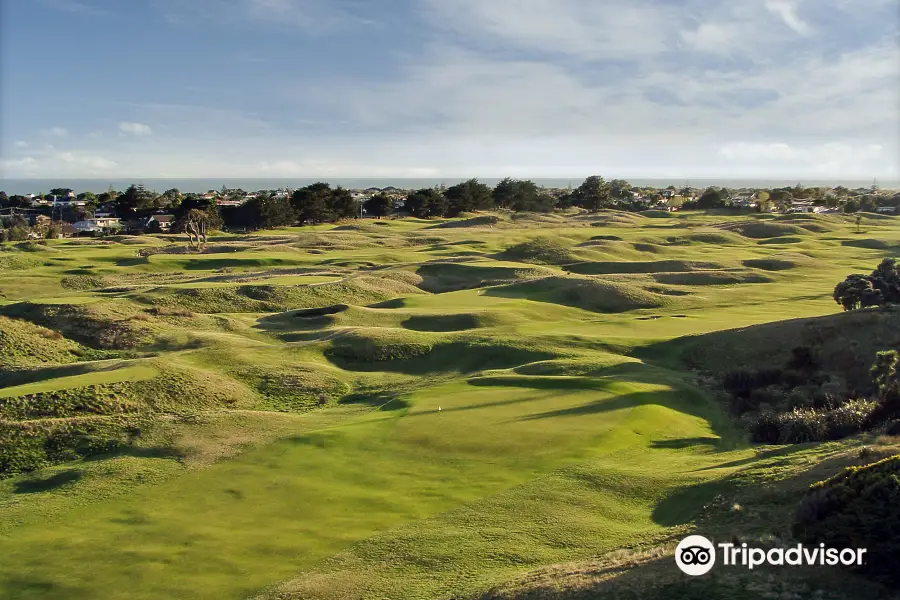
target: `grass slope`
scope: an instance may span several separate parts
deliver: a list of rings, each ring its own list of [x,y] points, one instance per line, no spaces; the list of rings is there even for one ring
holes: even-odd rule
[[[830,291],[848,272],[868,272],[900,239],[897,219],[866,219],[860,235],[853,221],[675,213],[659,217],[604,210],[598,214],[468,215],[456,220],[392,220],[283,229],[263,235],[215,236],[207,254],[189,254],[178,236],[55,241],[26,248],[6,246],[0,256],[0,450],[19,462],[0,478],[0,599],[45,598],[475,598],[490,589],[529,593],[509,582],[556,564],[588,564],[623,548],[654,547],[700,524],[726,533],[757,530],[722,511],[713,522],[706,507],[735,481],[752,481],[761,468],[780,491],[779,472],[802,472],[831,455],[827,444],[805,452],[764,455],[749,448],[718,402],[696,385],[695,369],[719,372],[740,364],[780,363],[797,341],[822,345],[832,366],[859,378],[870,351],[896,341],[896,314],[874,311],[838,315]]]

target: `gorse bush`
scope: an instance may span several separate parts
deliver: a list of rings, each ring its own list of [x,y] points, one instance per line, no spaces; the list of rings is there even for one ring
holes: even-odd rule
[[[803,542],[809,544],[823,544],[835,548],[864,548],[868,550],[865,564],[859,568],[862,572],[880,577],[895,583],[900,583],[900,571],[896,568],[900,549],[900,511],[896,510],[900,502],[900,456],[894,456],[866,466],[849,468],[832,478],[813,485],[798,508],[795,519],[794,535]]]
[[[812,408],[796,408],[790,411],[778,413],[766,412],[757,416],[751,423],[750,430],[751,440],[758,443],[781,444],[804,443],[840,439],[862,431],[870,426],[873,414],[878,406],[877,402],[865,400],[851,400],[833,409],[823,410]]]

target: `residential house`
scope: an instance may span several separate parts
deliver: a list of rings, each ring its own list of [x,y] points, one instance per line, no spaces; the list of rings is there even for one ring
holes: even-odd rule
[[[161,232],[165,233],[169,231],[175,219],[174,215],[168,214],[157,214],[155,215],[151,215],[145,222],[144,228],[149,228],[153,223],[157,223]]]
[[[88,233],[92,234],[101,233],[108,233],[117,230],[121,228],[121,223],[119,218],[91,218],[76,222],[72,225],[78,233]]]
[[[886,206],[876,207],[876,213],[889,214],[896,214],[900,213],[899,207]]]
[[[44,228],[49,227],[52,222],[52,220],[49,216],[41,214],[36,214],[31,219],[31,223],[33,227],[38,228]]]

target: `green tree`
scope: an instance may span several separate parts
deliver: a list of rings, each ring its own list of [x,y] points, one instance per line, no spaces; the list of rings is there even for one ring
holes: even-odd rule
[[[834,300],[846,311],[873,306],[880,304],[883,300],[873,286],[869,277],[861,274],[851,274],[842,282],[837,285],[834,291],[833,296]]]
[[[381,192],[374,195],[365,202],[364,208],[367,214],[379,218],[387,216],[391,214],[393,207],[393,202],[391,197],[387,193]]]
[[[289,198],[283,197],[277,197],[273,195],[261,195],[247,202],[250,209],[255,212],[256,227],[266,229],[283,227],[292,225],[297,222],[297,214]]]
[[[711,187],[710,187],[701,195],[697,202],[697,208],[704,209],[722,208],[725,204],[725,195],[723,190]]]
[[[49,194],[57,197],[58,198],[63,198],[68,196],[68,194],[74,191],[70,188],[54,188],[49,191]]]
[[[331,192],[330,204],[332,216],[331,220],[336,220],[350,218],[358,218],[359,214],[358,205],[349,190],[343,188],[339,186]]]
[[[160,207],[166,208],[170,210],[174,210],[178,208],[182,202],[183,196],[177,188],[165,190],[157,200]]]
[[[496,207],[502,209],[510,208],[517,190],[518,185],[518,181],[506,177],[495,186],[492,192],[493,201]]]
[[[447,188],[444,195],[448,203],[448,216],[458,216],[460,213],[475,210],[487,210],[493,207],[492,189],[474,178]]]
[[[603,208],[607,208],[612,206],[610,194],[610,185],[600,176],[590,176],[584,180],[582,184],[572,192],[572,201],[573,205],[595,212]]]
[[[871,369],[872,378],[876,388],[882,397],[886,395],[892,387],[898,386],[898,364],[900,364],[900,354],[895,350],[877,352],[875,363],[874,363]]]
[[[116,198],[116,211],[119,216],[125,218],[132,217],[138,213],[152,209],[154,204],[154,195],[146,190],[142,185],[132,185],[124,192]]]
[[[633,201],[632,186],[627,181],[620,179],[615,179],[610,182],[610,197],[619,201]],[[676,189],[671,185],[669,189],[673,191]]]
[[[318,182],[293,191],[291,202],[296,212],[300,224],[325,222],[335,219],[331,207],[332,190],[328,183]]]
[[[408,194],[405,203],[405,209],[411,213],[414,217],[421,218],[427,218],[444,216],[448,208],[447,200],[439,189],[433,188],[424,188]]]
[[[845,213],[851,213],[849,214],[855,213],[859,211],[859,206],[858,202],[854,199],[849,199],[844,205],[843,209]]]
[[[493,202],[497,207],[510,209],[514,211],[528,211],[545,212],[551,210],[556,203],[555,199],[530,180],[515,180],[507,178],[497,184],[492,193]]]

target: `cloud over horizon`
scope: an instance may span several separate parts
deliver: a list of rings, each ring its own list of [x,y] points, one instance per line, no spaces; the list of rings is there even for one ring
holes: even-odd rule
[[[81,32],[83,42],[61,55],[44,48],[4,67],[2,149],[3,177],[154,176],[185,177],[332,177],[583,176],[587,175],[855,179],[900,177],[900,20],[893,0],[756,0],[734,3],[699,0],[611,0],[602,4],[579,0],[411,0],[380,11],[359,0],[146,0],[123,6],[111,1],[71,2],[20,3],[7,10],[2,34],[12,42],[42,28]],[[65,93],[31,95],[17,92],[36,85],[36,74],[59,79]],[[107,52],[119,37],[135,51],[127,57]],[[139,18],[146,31],[128,33],[120,25]],[[58,149],[39,151],[41,138],[53,138]],[[82,79],[71,74],[76,66],[92,65]]]

